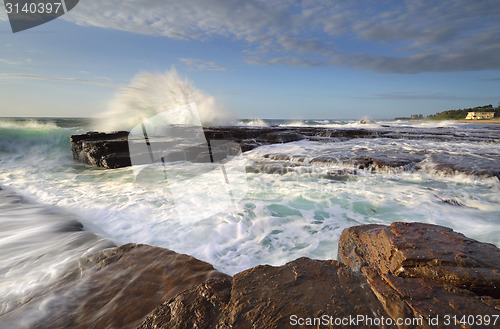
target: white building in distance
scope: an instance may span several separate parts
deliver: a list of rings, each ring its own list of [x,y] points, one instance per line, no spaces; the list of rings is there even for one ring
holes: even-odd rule
[[[490,119],[494,118],[495,112],[468,112],[468,113],[465,119],[472,120]]]

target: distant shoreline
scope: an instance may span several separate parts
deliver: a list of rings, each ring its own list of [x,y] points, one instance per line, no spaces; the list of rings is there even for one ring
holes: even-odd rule
[[[482,120],[467,120],[464,119],[460,120],[453,120],[458,122],[475,123],[493,123],[500,124],[500,119],[496,119]]]
[[[432,122],[451,121],[463,123],[489,123],[500,124],[500,118],[498,119],[478,120],[468,120],[462,119],[458,120],[454,119],[408,119],[405,121],[419,122]],[[397,120],[401,120],[404,121],[406,120],[399,119]],[[396,121],[395,118],[394,121]]]

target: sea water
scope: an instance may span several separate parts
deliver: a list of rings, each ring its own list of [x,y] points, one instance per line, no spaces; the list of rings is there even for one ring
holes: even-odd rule
[[[450,157],[464,166],[495,166],[500,159],[499,126],[450,123],[429,123],[388,121],[371,123],[371,128],[391,132],[404,130],[415,135],[440,132],[435,139],[403,138],[359,138],[332,142],[302,141],[258,147],[243,154],[248,189],[246,196],[222,211],[193,222],[186,220],[176,210],[171,194],[163,185],[137,185],[131,168],[109,169],[95,168],[73,160],[68,136],[88,131],[92,128],[88,119],[1,119],[0,125],[0,218],[0,315],[8,312],[24,302],[34,293],[47,287],[79,257],[105,248],[130,242],[151,244],[191,255],[214,265],[216,269],[231,274],[262,264],[280,265],[302,256],[318,259],[336,259],[338,240],[344,228],[362,224],[389,224],[396,221],[432,223],[447,226],[472,238],[500,246],[500,183],[498,178],[480,174],[442,171],[433,163],[435,159]],[[419,166],[372,171],[358,169],[349,159],[360,154],[417,154],[424,157]],[[365,127],[353,120],[314,120],[294,121],[258,120],[268,126],[286,126]],[[187,167],[194,172],[205,164],[178,163],[165,165]],[[202,190],[211,189],[212,180],[198,181],[196,188]],[[190,200],[202,209],[206,200]],[[236,123],[240,125],[255,125],[254,121],[247,120]],[[317,157],[330,159],[325,162],[313,162]],[[465,134],[469,139],[465,141],[459,137]]]
[[[131,168],[109,169],[95,168],[73,161],[68,136],[88,130],[86,121],[44,120],[2,120],[0,124],[0,183],[31,203],[62,210],[84,223],[85,227],[119,243],[137,242],[150,244],[189,254],[213,264],[217,269],[232,274],[259,264],[279,265],[301,256],[324,259],[336,259],[338,238],[344,228],[355,225],[371,223],[389,224],[395,221],[416,221],[446,225],[482,241],[500,244],[500,185],[497,178],[470,174],[441,172],[433,167],[432,157],[446,155],[486,164],[500,160],[499,143],[403,139],[385,138],[353,139],[331,143],[304,141],[263,146],[244,153],[248,190],[245,197],[228,209],[193,223],[184,220],[177,212],[168,190],[160,186],[137,185]],[[427,153],[419,170],[404,169],[373,172],[357,170],[355,174],[331,178],[328,172],[354,168],[346,159],[360,151],[376,154],[397,154],[401,152]],[[330,126],[357,125],[354,121],[339,122],[323,121],[315,124]],[[343,161],[313,164],[310,159],[326,156]],[[398,128],[401,122],[383,122],[386,130]],[[288,160],[271,160],[269,154],[288,155]],[[210,188],[211,181],[198,181],[200,190]],[[463,132],[468,130],[467,125],[449,129]],[[455,200],[460,206],[448,204],[442,200]],[[8,254],[10,250],[3,248],[1,254]],[[412,128],[417,132],[421,123]],[[285,126],[293,122],[280,122]],[[204,200],[198,200],[201,208]]]
[[[67,118],[0,119],[0,319],[5,315],[12,321],[8,325],[0,320],[0,328],[31,327],[72,296],[53,295],[51,289],[79,258],[103,249],[127,243],[145,243],[188,254],[212,264],[218,270],[231,275],[260,264],[280,265],[297,258],[336,259],[340,234],[346,227],[374,223],[387,225],[396,221],[433,223],[450,227],[473,238],[500,246],[500,125],[478,123],[394,121],[322,120],[238,120],[213,97],[195,88],[192,83],[172,70],[163,74],[140,73],[111,100],[109,110],[98,120]],[[73,160],[69,139],[71,135],[94,131],[128,130],[144,120],[174,107],[192,102],[196,104],[200,120],[204,125],[228,125],[278,127],[322,127],[332,129],[369,129],[377,133],[369,138],[348,139],[319,136],[313,140],[263,146],[243,153],[241,158],[246,194],[233,199],[230,205],[215,212],[204,212],[212,206],[195,193],[189,194],[190,211],[201,215],[194,221],[179,212],[171,191],[183,191],[183,182],[167,178],[168,184],[139,184],[132,168],[108,169],[96,168]],[[189,188],[197,192],[213,191],[215,178],[206,163],[166,162],[164,170],[170,174],[203,172]],[[400,167],[381,167],[374,171],[359,168],[355,160],[361,157],[378,158],[396,161],[400,158],[416,160]],[[28,311],[19,311],[20,307],[36,295],[44,297]]]

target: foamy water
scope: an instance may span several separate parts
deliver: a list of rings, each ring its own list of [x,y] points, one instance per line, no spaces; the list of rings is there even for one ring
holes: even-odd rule
[[[301,256],[325,259],[336,259],[338,238],[343,229],[350,226],[369,223],[390,223],[394,221],[419,221],[449,226],[472,237],[499,245],[500,234],[498,222],[500,215],[499,184],[497,178],[460,174],[445,174],[434,169],[431,155],[446,152],[469,159],[486,154],[493,160],[500,155],[498,146],[479,143],[470,148],[466,143],[410,140],[378,139],[360,139],[328,144],[304,141],[260,147],[245,154],[247,171],[248,193],[245,198],[226,211],[201,220],[194,225],[177,214],[169,191],[161,185],[154,187],[135,184],[131,168],[107,170],[85,166],[72,160],[68,138],[73,131],[55,127],[51,124],[44,126],[23,125],[16,127],[2,128],[0,171],[0,182],[16,192],[44,205],[55,206],[95,225],[102,234],[121,243],[136,242],[148,243],[192,255],[213,264],[216,268],[232,274],[259,264],[281,264]],[[393,152],[427,152],[428,158],[419,171],[395,171],[372,173],[359,170],[357,175],[348,175],[339,179],[327,176],[328,171],[354,168],[346,161],[318,164],[313,164],[307,159],[328,155],[331,159],[347,157],[359,151],[376,153]],[[293,157],[287,161],[275,161],[268,158],[268,154],[286,154]],[[208,179],[197,186],[200,190],[210,189],[212,182]],[[441,201],[454,199],[464,205],[460,208]],[[289,169],[283,170],[265,171],[265,165]],[[204,200],[191,200],[202,207]]]
[[[171,70],[164,73],[157,73],[141,72],[134,77],[130,84],[121,88],[109,103],[107,111],[99,115],[93,122],[93,127],[99,131],[109,131],[124,130],[128,131],[141,122],[159,113],[190,103],[196,103],[199,117],[203,125],[225,125],[232,124],[236,118],[235,114],[225,108],[223,104],[214,97],[194,87],[193,83],[186,78],[181,78],[174,67]]]
[[[487,176],[500,160],[500,129],[494,125],[471,125],[449,122],[328,120],[234,120],[234,116],[214,99],[172,70],[161,74],[141,73],[117,93],[104,116],[97,121],[78,119],[0,119],[0,188],[0,239],[0,317],[10,311],[8,327],[30,328],[72,296],[53,295],[51,288],[80,257],[117,244],[145,243],[188,254],[213,264],[218,270],[231,274],[262,264],[280,265],[297,258],[336,259],[340,234],[346,227],[372,223],[389,224],[395,221],[417,221],[448,226],[473,238],[500,246],[500,183],[497,177]],[[335,129],[370,129],[379,134],[377,138],[352,139],[317,136],[316,140],[262,146],[243,154],[238,163],[244,170],[245,189],[224,208],[217,208],[203,196],[208,190],[216,199],[219,186],[212,164],[183,162],[165,163],[165,167],[152,165],[143,172],[150,178],[162,171],[172,177],[203,172],[189,188],[195,192],[183,195],[197,217],[193,220],[180,212],[172,193],[183,193],[185,181],[172,179],[151,184],[137,184],[132,167],[109,170],[89,166],[73,161],[69,136],[98,128],[104,131],[129,129],[152,117],[189,103],[195,103],[203,125],[234,123],[241,126],[290,127],[321,127]],[[418,164],[372,172],[358,169],[355,159],[362,157],[382,157],[395,160],[402,156],[416,160]],[[20,315],[12,311],[33,297],[47,293],[44,298]],[[442,164],[452,164],[460,170],[442,170]],[[175,123],[184,122],[176,116]]]
[[[1,120],[0,125],[0,187],[0,244],[0,316],[24,303],[34,294],[48,289],[80,257],[115,244],[145,243],[188,254],[210,263],[219,270],[231,274],[262,264],[280,265],[302,256],[319,259],[336,259],[338,238],[344,228],[356,225],[372,223],[389,224],[395,221],[417,221],[448,226],[473,238],[500,246],[500,183],[497,177],[490,177],[480,174],[441,171],[435,161],[450,161],[461,166],[494,167],[500,158],[498,126],[469,126],[453,123],[423,125],[411,122],[374,122],[379,131],[404,132],[412,138],[401,138],[395,133],[388,138],[339,139],[332,142],[306,141],[263,146],[243,154],[248,190],[246,196],[225,210],[194,222],[182,217],[176,210],[172,196],[164,184],[142,185],[135,182],[133,170],[129,168],[106,170],[89,166],[73,161],[68,136],[89,130],[84,121],[72,120]],[[381,155],[393,157],[415,155],[423,159],[418,166],[372,172],[358,169],[351,160],[360,155]],[[31,311],[15,321],[16,326],[28,328],[51,309],[40,305],[39,309]],[[355,121],[310,120],[302,124],[306,126],[338,126],[353,128],[366,127]],[[193,172],[206,171],[206,164],[175,163],[167,164],[170,173],[180,170]],[[213,178],[208,175],[194,187],[200,191],[213,189]],[[194,197],[190,202],[202,211],[208,207],[205,199]],[[268,126],[298,125],[298,122],[263,121]],[[419,139],[418,134],[438,133],[434,138]],[[239,123],[253,125],[259,121],[253,120]],[[64,301],[49,294],[50,300]],[[467,136],[466,142],[455,136]]]

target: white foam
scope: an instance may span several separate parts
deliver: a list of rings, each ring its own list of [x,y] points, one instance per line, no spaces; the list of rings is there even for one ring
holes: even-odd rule
[[[120,130],[129,130],[143,121],[159,113],[191,103],[196,103],[201,121],[203,125],[227,125],[233,123],[236,117],[213,97],[194,87],[192,82],[179,76],[176,70],[172,69],[162,74],[155,74],[144,72],[137,74],[129,85],[121,88],[109,105],[107,111],[95,119],[94,125],[97,130],[106,132]]]
[[[2,228],[0,235],[0,293],[2,297],[0,304],[0,316],[33,298],[33,294],[41,294],[45,289],[46,293],[50,288],[80,256],[91,253],[104,248],[112,246],[111,241],[99,237],[89,232],[79,231],[79,224],[76,218],[69,213],[61,212],[60,210],[31,203],[5,190],[0,190],[0,223]]]
[[[438,152],[475,155],[500,153],[488,144],[471,145],[467,143],[413,140],[380,139],[362,139],[324,143],[303,141],[265,146],[245,153],[248,169],[255,163],[273,163],[266,154],[284,154],[304,158],[304,162],[274,161],[297,169],[281,174],[268,174],[252,170],[247,171],[248,195],[229,209],[199,221],[194,225],[188,224],[177,213],[168,190],[159,185],[145,187],[135,184],[132,168],[109,170],[88,167],[72,161],[69,146],[51,149],[40,144],[21,150],[6,157],[3,152],[0,164],[0,182],[40,202],[62,208],[91,222],[106,234],[122,243],[133,242],[148,243],[191,255],[211,263],[220,270],[232,274],[259,264],[279,265],[302,256],[323,259],[336,258],[338,238],[344,228],[358,224],[377,223],[389,224],[394,221],[421,221],[449,226],[471,237],[500,245],[500,205],[498,180],[472,176],[450,175],[442,177],[432,171],[372,173],[361,171],[345,180],[330,179],[324,174],[330,170],[350,168],[346,163],[315,164],[310,161],[321,154],[335,157],[361,151],[382,153],[396,150]],[[211,179],[199,180],[196,187],[201,191],[212,188]],[[203,207],[205,201],[193,197],[192,204]],[[455,200],[464,206],[453,206],[444,200]]]
[[[248,126],[263,127],[267,127],[268,125],[265,121],[259,118],[258,118],[247,121],[240,121],[239,120],[238,125],[243,126]]]
[[[0,129],[26,129],[42,131],[45,130],[54,130],[59,129],[55,122],[51,121],[41,121],[33,119],[25,120],[6,119],[4,120],[0,120]]]

